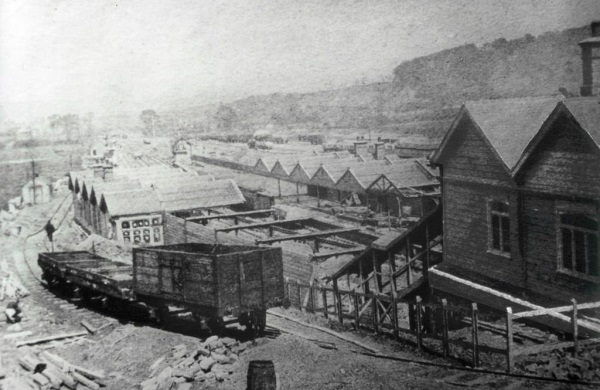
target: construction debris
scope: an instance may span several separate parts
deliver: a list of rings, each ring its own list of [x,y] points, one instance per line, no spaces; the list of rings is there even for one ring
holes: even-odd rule
[[[89,334],[87,330],[83,331],[71,333],[66,333],[35,339],[27,340],[16,343],[17,348],[18,347],[26,345],[31,345],[43,343],[51,341],[64,339],[77,337],[84,336]]]
[[[0,272],[0,301],[3,301],[5,299],[13,299],[28,296],[29,292],[23,285],[15,275],[11,272],[4,273],[4,277],[2,272]]]
[[[239,356],[250,346],[251,342],[240,343],[230,337],[220,338],[216,336],[212,336],[196,347],[189,349],[183,344],[173,347],[171,352],[155,361],[150,367],[150,378],[141,383],[141,390],[153,390],[166,388],[181,389],[190,388],[185,382],[221,382],[227,379],[230,374],[240,369]]]
[[[84,387],[92,389],[98,389],[105,386],[103,380],[106,375],[102,372],[95,372],[73,364],[65,360],[61,357],[46,351],[38,355],[30,354],[24,355],[18,359],[19,365],[31,375],[23,379],[33,388],[46,389],[54,389],[65,388],[74,389]]]
[[[556,350],[549,353],[545,353],[526,357],[520,362],[519,367],[528,374],[559,379],[566,379],[574,381],[596,381],[600,380],[600,353],[600,347],[596,347],[580,352],[577,357],[572,356],[571,352],[563,350]]]

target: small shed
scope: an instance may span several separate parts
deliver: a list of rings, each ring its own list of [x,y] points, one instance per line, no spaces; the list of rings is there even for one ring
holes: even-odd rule
[[[53,194],[53,190],[52,185],[48,179],[43,177],[38,177],[33,180],[29,181],[22,189],[22,196],[24,204],[41,204],[50,202],[52,198]]]

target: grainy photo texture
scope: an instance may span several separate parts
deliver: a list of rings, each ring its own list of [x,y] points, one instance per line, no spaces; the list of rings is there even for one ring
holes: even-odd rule
[[[218,0],[0,0],[0,390],[119,390],[456,389],[531,389],[600,388],[600,3],[596,0]]]

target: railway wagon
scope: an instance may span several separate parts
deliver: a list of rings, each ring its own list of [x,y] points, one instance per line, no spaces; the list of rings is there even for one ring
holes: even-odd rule
[[[40,253],[38,259],[45,280],[52,286],[65,286],[83,296],[101,300],[112,305],[135,305],[145,307],[150,315],[160,321],[166,321],[173,312],[190,312],[195,320],[207,326],[214,332],[219,332],[227,323],[238,322],[254,332],[263,331],[266,324],[266,309],[283,304],[284,296],[282,249],[252,246],[232,246],[190,243],[146,248],[133,248],[133,265],[113,261],[88,252],[74,252]]]
[[[214,330],[218,330],[227,322],[238,320],[242,325],[262,331],[266,322],[266,309],[283,304],[284,294],[282,253],[281,248],[246,246],[232,246],[191,243],[145,248],[133,248],[133,288],[138,298],[163,311],[166,309],[165,303],[171,303],[182,307],[191,312],[198,321],[208,321],[207,325]]]

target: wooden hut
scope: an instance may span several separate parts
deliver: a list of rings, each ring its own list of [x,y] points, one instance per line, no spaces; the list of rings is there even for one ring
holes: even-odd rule
[[[431,275],[432,285],[438,290],[503,309],[507,306],[520,307],[516,298],[526,299],[539,305],[568,304],[571,298],[584,301],[598,298],[600,282],[600,146],[600,106],[596,98],[576,98],[559,101],[553,98],[530,98],[483,101],[464,104],[432,160],[440,168],[443,192],[444,260]]]

